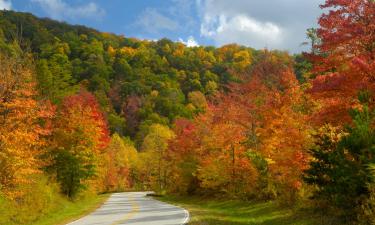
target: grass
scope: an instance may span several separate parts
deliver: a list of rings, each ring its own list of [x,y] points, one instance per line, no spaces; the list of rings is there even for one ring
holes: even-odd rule
[[[278,205],[276,202],[247,202],[235,200],[204,199],[197,197],[164,196],[157,199],[173,204],[178,205],[186,209],[190,212],[190,220],[189,225],[285,225],[303,225],[338,224],[338,222],[326,215],[325,216],[315,213],[311,210],[298,210],[283,206]]]
[[[83,216],[88,214],[96,209],[105,202],[108,198],[110,194],[103,194],[101,195],[96,195],[84,198],[80,200],[74,202],[66,200],[62,202],[57,209],[41,217],[36,221],[29,225],[61,225],[75,220]]]

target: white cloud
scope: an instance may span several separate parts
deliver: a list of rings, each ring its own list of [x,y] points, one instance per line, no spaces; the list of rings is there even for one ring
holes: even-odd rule
[[[261,22],[254,19],[245,15],[237,15],[230,17],[225,16],[227,15],[221,15],[214,17],[206,16],[201,26],[201,35],[205,37],[213,38],[219,45],[230,43],[239,43],[244,45],[248,45],[256,48],[260,48],[277,45],[282,42],[283,38],[283,33],[282,28],[275,24],[271,22]]]
[[[156,9],[152,8],[147,8],[139,15],[136,23],[134,24],[139,27],[140,27],[150,33],[157,33],[160,31],[167,30],[172,31],[176,30],[179,26],[177,22],[161,13]]]
[[[200,32],[201,37],[208,39],[213,40],[216,45],[221,45],[231,43],[236,43],[245,45],[256,48],[283,49],[289,50],[295,52],[302,50],[300,44],[305,41],[305,32],[307,28],[316,26],[317,17],[322,13],[318,6],[325,0],[311,0],[307,1],[293,0],[229,0],[196,0],[197,9],[201,19]]]
[[[7,9],[5,10],[10,10],[12,5],[10,0],[9,1],[5,0],[0,0],[0,10]]]
[[[92,2],[82,5],[70,5],[62,0],[30,0],[33,2],[39,4],[44,11],[52,18],[61,20],[62,19],[88,18],[94,18],[98,19],[105,15],[105,11],[96,4]]]
[[[196,47],[200,45],[198,43],[193,36],[189,36],[187,40],[185,41],[181,38],[178,39],[178,41],[184,44],[188,47]]]

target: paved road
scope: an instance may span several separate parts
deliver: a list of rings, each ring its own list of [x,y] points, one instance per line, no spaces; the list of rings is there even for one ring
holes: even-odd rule
[[[158,201],[146,196],[147,192],[129,192],[125,193],[118,193],[114,194],[98,209],[94,212],[80,219],[68,224],[69,225],[120,225],[124,224],[139,225],[179,225],[186,224],[188,221],[189,215],[187,211],[182,208]]]

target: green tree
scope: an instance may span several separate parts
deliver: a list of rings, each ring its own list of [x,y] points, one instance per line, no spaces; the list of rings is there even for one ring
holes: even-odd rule
[[[368,184],[372,182],[369,165],[375,163],[375,130],[374,126],[375,112],[370,110],[365,103],[360,109],[356,109],[351,112],[353,120],[353,125],[346,128],[345,133],[340,133],[337,129],[330,127],[325,127],[320,130],[316,140],[315,147],[311,149],[311,153],[314,158],[310,164],[310,168],[306,172],[305,181],[318,187],[315,194],[315,198],[323,199],[337,207],[343,209],[346,215],[350,216],[354,216],[356,212],[356,206],[369,197],[369,189]]]
[[[72,94],[77,91],[77,87],[73,78],[72,77],[72,66],[69,59],[70,58],[66,55],[70,52],[69,47],[62,43],[59,42],[53,45],[46,44],[42,47],[42,51],[39,55],[43,58],[38,61],[37,66],[37,74],[38,86],[41,94],[45,97],[56,103],[60,102],[64,97]]]

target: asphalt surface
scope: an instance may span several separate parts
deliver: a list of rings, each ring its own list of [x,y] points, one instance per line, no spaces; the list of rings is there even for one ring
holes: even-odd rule
[[[68,225],[120,225],[124,224],[141,225],[180,225],[187,224],[189,218],[189,214],[185,209],[158,201],[150,197],[146,197],[147,192],[127,192],[125,193],[116,193],[110,196],[110,198],[98,209],[94,212],[78,220],[69,223]]]

